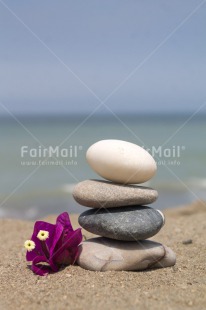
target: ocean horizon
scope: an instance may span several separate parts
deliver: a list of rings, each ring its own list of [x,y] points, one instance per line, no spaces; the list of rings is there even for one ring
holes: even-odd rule
[[[187,113],[177,114],[167,114],[137,114],[100,115],[96,114],[85,120],[86,114],[78,115],[17,115],[17,120],[7,116],[0,116],[1,159],[0,198],[0,217],[7,217],[29,219],[35,219],[53,213],[58,213],[65,211],[72,213],[82,212],[85,208],[78,205],[72,197],[72,190],[75,184],[82,180],[99,178],[87,164],[85,156],[88,147],[99,140],[108,139],[118,139],[135,143],[145,148],[154,156],[158,166],[157,176],[145,184],[159,190],[159,199],[152,205],[156,208],[161,209],[187,204],[199,199],[206,200],[206,175],[205,171],[206,147],[205,141],[206,123],[206,114],[198,114],[191,118],[191,114]],[[50,157],[43,155],[43,150],[51,148],[56,151],[59,145],[59,152]]]

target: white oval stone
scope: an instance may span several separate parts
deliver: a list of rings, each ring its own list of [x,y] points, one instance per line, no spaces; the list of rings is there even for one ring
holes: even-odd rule
[[[142,183],[147,181],[153,177],[156,171],[157,167],[155,162],[153,158],[146,150],[139,146],[135,144],[128,142],[120,140],[101,140],[92,145],[88,150],[86,156],[88,162],[92,169],[102,177],[108,180],[119,183],[128,184],[135,184]]]

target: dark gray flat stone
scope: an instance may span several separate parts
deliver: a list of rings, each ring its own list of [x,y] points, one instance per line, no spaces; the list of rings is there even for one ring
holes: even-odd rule
[[[146,205],[152,203],[156,200],[158,196],[158,192],[152,188],[140,186],[132,185],[123,185],[110,182],[106,181],[96,180],[85,180],[85,181],[78,183],[75,187],[73,191],[73,196],[76,201],[80,204],[87,207],[97,208],[104,207],[108,208],[115,207],[137,205]]]
[[[83,212],[79,217],[79,224],[86,230],[94,234],[113,239],[125,241],[143,240],[151,237],[158,233],[158,232],[164,224],[164,218],[163,214],[159,211],[149,207],[143,206],[131,206],[129,207],[125,207],[105,209],[99,209],[97,210],[93,209]]]

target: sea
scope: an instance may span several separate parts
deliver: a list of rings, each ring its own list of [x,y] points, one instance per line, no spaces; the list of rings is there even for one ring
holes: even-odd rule
[[[156,175],[148,182],[143,185],[155,188],[159,194],[158,200],[152,206],[159,209],[172,208],[191,203],[199,199],[206,200],[206,115],[172,114],[161,114],[145,115],[141,114],[123,115],[83,115],[32,115],[0,117],[0,217],[26,219],[32,220],[43,217],[49,214],[59,214],[60,212],[79,213],[86,209],[77,204],[72,197],[72,190],[77,183],[82,180],[100,178],[90,167],[86,160],[86,152],[90,145],[100,140],[107,139],[118,139],[128,141],[140,145],[149,151],[156,160],[158,169]]]

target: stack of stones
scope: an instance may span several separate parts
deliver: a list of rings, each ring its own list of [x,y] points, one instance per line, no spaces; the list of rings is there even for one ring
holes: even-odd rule
[[[81,252],[77,261],[80,266],[86,269],[98,271],[115,270],[141,270],[149,268],[167,267],[174,265],[176,260],[174,252],[169,248],[159,243],[147,239],[158,233],[164,224],[164,216],[161,211],[145,206],[152,203],[157,199],[158,195],[157,191],[152,188],[136,185],[147,181],[152,178],[156,171],[156,163],[150,154],[142,148],[137,145],[128,142],[117,140],[104,140],[96,143],[89,148],[86,156],[88,162],[93,169],[97,173],[106,180],[88,180],[78,183],[74,189],[73,194],[74,199],[81,205],[92,208],[82,213],[79,217],[79,223],[85,230],[102,237],[92,238],[83,242],[81,246]]]

